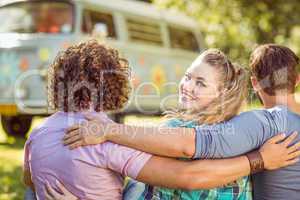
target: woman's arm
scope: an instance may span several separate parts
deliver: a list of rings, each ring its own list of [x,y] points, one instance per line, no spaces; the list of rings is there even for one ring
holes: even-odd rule
[[[29,170],[23,170],[23,181],[25,185],[29,187],[33,190],[34,190],[34,185],[31,179],[31,174]]]
[[[153,156],[144,167],[139,174],[137,178],[138,181],[146,183],[152,185],[170,188],[190,190],[203,189],[209,189],[219,187],[229,183],[249,174],[250,170],[249,162],[246,156],[237,157],[237,158],[214,160],[185,161],[176,160],[171,158],[166,158],[155,156]]]
[[[71,149],[84,145],[97,144],[108,140],[113,142],[159,156],[176,157],[181,157],[192,158],[195,152],[195,133],[194,129],[188,128],[171,128],[159,126],[157,127],[141,127],[112,123],[103,122],[100,118],[90,117],[88,121],[82,124],[78,124],[71,127],[67,130],[67,133],[64,138],[64,145],[70,145]]]
[[[222,186],[244,176],[248,175],[250,172],[249,162],[246,156],[239,157],[230,159],[216,160],[188,161],[182,161],[170,158],[166,158],[155,156],[153,156],[145,165],[140,172],[137,178],[138,181],[152,185],[170,188],[190,190],[201,189],[208,189]],[[46,184],[45,191],[46,200],[75,200],[78,198],[71,193],[61,184],[57,184],[62,193],[61,195],[53,189],[49,184]]]
[[[108,130],[105,135],[105,138],[110,141],[146,152],[156,155],[171,157],[179,157],[192,158],[194,154],[195,150],[195,134],[194,129],[186,128],[180,128],[158,127],[137,127],[128,125],[118,124],[108,124]]]
[[[242,177],[250,174],[250,167],[248,158],[246,156],[242,156],[234,158],[209,160],[187,161],[183,161],[167,158],[153,156],[146,164],[139,174],[137,180],[150,184],[164,187],[185,189],[189,190],[200,189],[208,189],[222,186],[238,179]],[[266,170],[273,170],[290,165],[292,165],[299,161],[300,150],[299,152],[300,142],[290,146],[298,135],[295,133],[285,139],[285,135],[281,134],[274,137],[264,144],[259,150]]]
[[[228,159],[184,161],[168,158],[153,156],[144,166],[137,176],[137,180],[150,184],[170,188],[175,188],[191,190],[198,189],[208,189],[222,186],[249,174],[250,172],[250,167],[248,159],[246,156],[242,156]],[[300,142],[293,145],[290,145],[298,134],[294,134],[285,139],[285,135],[283,133],[272,138],[261,147],[259,151],[263,159],[265,169],[272,170],[294,164],[299,160],[298,158],[300,154],[299,148],[300,146]],[[48,200],[72,200],[77,198],[72,194],[61,184],[57,183],[57,187],[62,191],[62,195],[53,190],[49,184],[46,185],[45,193]]]
[[[245,156],[227,159],[188,161],[176,160],[176,159],[153,156],[144,166],[137,176],[137,180],[148,184],[170,188],[174,188],[190,190],[201,189],[208,189],[222,186],[250,174],[250,167],[248,158]],[[297,143],[291,146],[291,144],[295,138],[296,134],[293,135],[284,140],[285,136],[282,134],[271,139],[261,147],[259,151],[264,161],[265,169],[272,170],[294,164],[298,162],[300,142]],[[76,197],[64,188],[62,184],[58,183],[56,184],[63,194],[59,194],[52,189],[48,183],[46,186],[47,200],[55,199],[67,200],[76,199]]]
[[[29,149],[30,141],[28,141],[30,140],[26,141],[24,148],[24,158],[22,171],[23,173],[23,183],[27,186],[31,188],[33,191],[34,189],[34,185],[31,178],[31,174],[29,166]]]
[[[224,185],[249,174],[250,172],[249,162],[246,156],[239,157],[230,159],[218,160],[186,161],[174,160],[176,159],[153,156],[145,165],[140,172],[137,178],[138,181],[152,185],[170,188],[191,190],[200,189],[209,189]],[[48,184],[45,185],[45,192],[46,200],[75,200],[78,198],[71,193],[61,184],[57,187],[63,192],[61,194],[57,192]]]

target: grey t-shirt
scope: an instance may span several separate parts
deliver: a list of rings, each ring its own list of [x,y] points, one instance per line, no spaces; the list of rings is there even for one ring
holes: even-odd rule
[[[261,146],[270,138],[280,133],[285,133],[289,135],[294,131],[298,131],[300,133],[300,115],[292,112],[285,106],[277,106],[271,109],[257,110],[243,113],[226,122],[212,125],[203,125],[195,127],[196,133],[196,150],[194,158],[222,158],[231,157],[244,154]],[[266,171],[253,176],[254,200],[280,200],[284,199],[295,200],[300,200],[300,161],[294,165],[274,171]],[[300,136],[297,139],[294,143],[300,140]]]

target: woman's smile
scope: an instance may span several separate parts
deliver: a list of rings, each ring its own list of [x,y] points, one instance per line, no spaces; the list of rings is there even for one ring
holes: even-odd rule
[[[181,92],[181,99],[185,102],[196,101],[197,99],[197,98],[188,92],[184,90]]]

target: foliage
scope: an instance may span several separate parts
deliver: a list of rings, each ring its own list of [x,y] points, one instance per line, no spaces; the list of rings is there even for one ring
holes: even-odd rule
[[[0,200],[20,200],[24,199],[25,187],[22,181],[22,176],[23,154],[23,150],[25,139],[21,138],[15,138],[7,136],[4,131],[1,125],[0,126],[0,184]],[[38,126],[42,122],[44,118],[35,117],[31,128],[29,132],[30,133],[34,127]]]
[[[0,159],[0,186],[1,184],[0,191],[0,200],[19,200],[23,199],[24,193],[24,186],[21,179],[22,175],[22,169],[23,151],[23,147],[25,140],[23,140],[19,139],[15,144],[8,144],[10,143],[3,144],[3,142],[0,146],[0,152],[1,150]],[[0,134],[2,134],[1,131]]]
[[[153,0],[155,4],[162,8],[167,8],[179,10],[196,19],[199,23],[199,27],[204,35],[204,39],[208,47],[220,48],[234,60],[246,65],[251,51],[257,44],[268,43],[275,43],[287,45],[299,54],[300,52],[300,1],[296,0]]]

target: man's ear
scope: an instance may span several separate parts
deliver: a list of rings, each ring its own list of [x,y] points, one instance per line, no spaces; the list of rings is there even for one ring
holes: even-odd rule
[[[256,77],[252,76],[250,77],[252,86],[255,92],[258,92],[259,90],[260,89],[258,79],[257,81]]]

